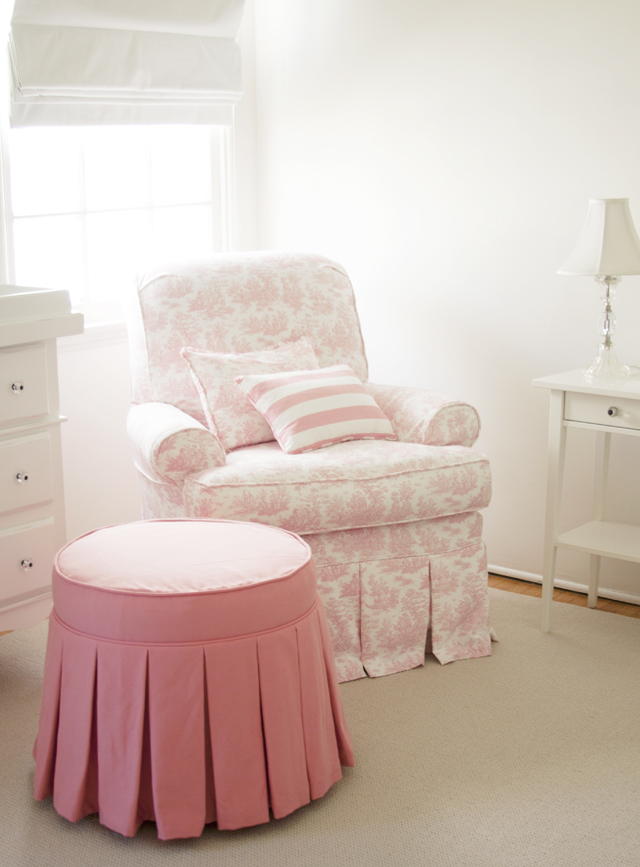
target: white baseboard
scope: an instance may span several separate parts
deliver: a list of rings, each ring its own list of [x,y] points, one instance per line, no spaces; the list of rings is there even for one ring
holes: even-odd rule
[[[534,583],[542,584],[542,575],[489,564],[488,571],[492,574],[500,576],[509,577]],[[640,595],[631,594],[620,591],[600,587],[598,591],[598,596],[605,598],[637,605],[640,605]],[[555,587],[585,594],[588,594],[588,585],[582,584],[556,577],[554,584]]]

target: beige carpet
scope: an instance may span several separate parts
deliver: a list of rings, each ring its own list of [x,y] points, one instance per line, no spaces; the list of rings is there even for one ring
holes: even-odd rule
[[[424,667],[406,673],[342,685],[342,693],[355,744],[357,765],[325,797],[285,819],[245,831],[220,832],[212,825],[200,839],[160,843],[151,824],[145,824],[135,839],[125,839],[102,827],[93,816],[73,825],[58,817],[49,802],[35,803],[31,796],[33,766],[30,751],[36,727],[46,627],[42,626],[0,638],[0,864],[4,867],[148,867],[183,864],[195,867],[291,867],[390,865],[495,867],[640,865],[640,620],[554,603],[554,633],[544,636],[538,630],[540,600],[491,589],[492,619],[501,639],[491,658],[441,665],[429,659]]]

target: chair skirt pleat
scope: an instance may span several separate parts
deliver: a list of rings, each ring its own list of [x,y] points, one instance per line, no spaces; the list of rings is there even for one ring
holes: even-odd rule
[[[491,641],[496,639],[490,627],[489,604],[487,589],[487,558],[485,544],[481,540],[452,554],[436,556],[431,559],[432,611],[432,653],[443,664],[459,659],[484,657],[491,654]]]
[[[270,810],[277,819],[321,796],[341,777],[340,763],[353,765],[353,751],[340,700],[323,610],[317,604],[300,619],[281,628],[240,638],[185,644],[135,644],[92,638],[69,629],[52,614],[39,730],[34,753],[36,758],[35,797],[40,800],[52,793],[55,809],[72,822],[98,811],[101,823],[125,836],[134,836],[142,821],[154,820],[161,840],[200,836],[206,823],[216,820],[220,829],[241,828],[269,821]]]

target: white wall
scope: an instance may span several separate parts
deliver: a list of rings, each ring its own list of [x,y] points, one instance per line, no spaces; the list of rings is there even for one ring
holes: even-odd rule
[[[138,482],[126,433],[126,417],[130,403],[130,386],[128,344],[122,340],[107,344],[96,343],[90,336],[88,340],[80,338],[62,338],[59,342],[58,359],[61,413],[69,419],[62,426],[63,461],[68,540],[96,528],[140,519],[141,509]]]
[[[484,420],[479,446],[492,460],[495,495],[485,517],[490,562],[508,570],[541,573],[548,393],[530,387],[531,378],[580,367],[591,360],[597,345],[598,292],[590,280],[555,275],[579,237],[590,196],[628,196],[640,228],[640,126],[637,115],[640,98],[640,6],[627,0],[517,0],[304,0],[256,0],[256,26],[260,247],[309,250],[335,257],[347,267],[356,289],[373,380],[411,384],[459,396],[476,404]],[[612,456],[612,519],[640,522],[640,502],[627,481],[640,477],[640,439],[616,437]],[[569,431],[568,495],[563,521],[567,526],[588,519],[593,443],[591,432]],[[624,362],[640,364],[640,277],[624,280],[616,307],[619,320],[618,347]],[[602,586],[640,595],[640,567],[611,560],[603,567]],[[587,582],[587,556],[561,552],[558,571],[571,581]]]

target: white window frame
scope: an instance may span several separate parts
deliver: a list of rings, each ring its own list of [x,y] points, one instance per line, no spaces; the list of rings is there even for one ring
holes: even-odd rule
[[[234,126],[216,127],[219,131],[219,158],[218,165],[212,165],[212,179],[219,171],[220,185],[219,195],[220,217],[221,253],[236,250],[235,174],[234,155]],[[0,174],[2,183],[1,200],[2,207],[0,240],[4,262],[2,278],[4,282],[15,283],[15,262],[13,236],[14,221],[25,218],[21,215],[14,218],[11,199],[10,159],[8,137],[8,112],[3,110],[0,125],[2,170]],[[78,310],[89,314],[91,320],[89,327],[99,343],[116,342],[126,338],[123,314],[113,305],[111,315],[101,316],[96,308],[80,306]],[[75,212],[64,212],[65,216],[80,216],[84,222],[87,213],[97,213],[83,209]],[[115,210],[150,210],[164,208],[149,204],[138,208],[124,208]],[[83,263],[86,272],[86,233],[82,231]]]

